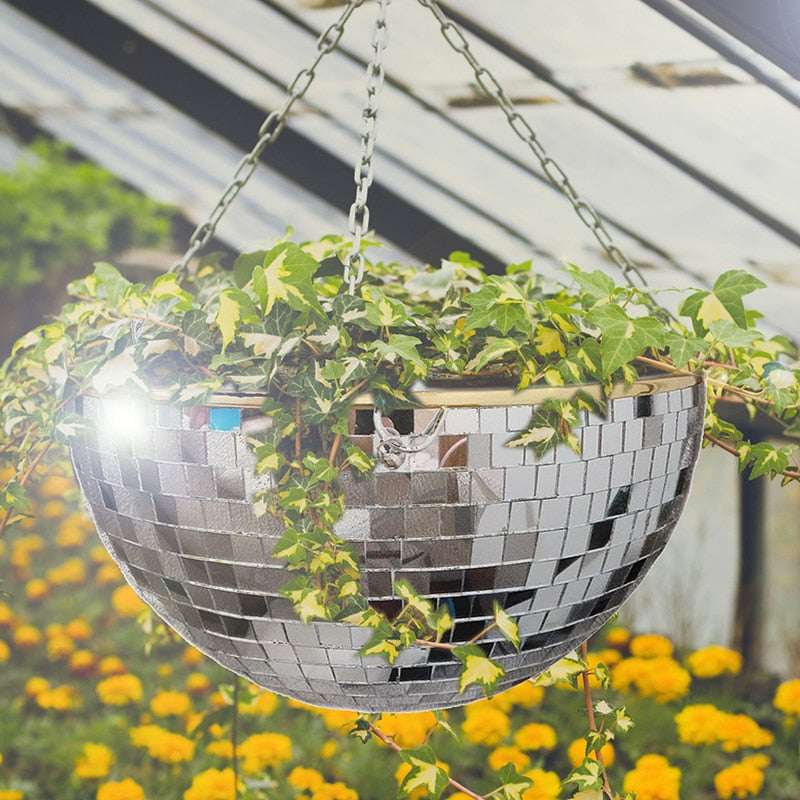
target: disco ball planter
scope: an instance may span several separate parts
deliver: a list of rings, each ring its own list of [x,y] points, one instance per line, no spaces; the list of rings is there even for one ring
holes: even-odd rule
[[[437,606],[446,605],[455,623],[444,641],[466,644],[492,620],[495,601],[517,622],[521,639],[519,652],[494,630],[480,641],[489,656],[506,670],[499,691],[543,671],[598,630],[630,595],[664,547],[682,511],[702,436],[705,396],[704,384],[692,377],[670,376],[641,380],[611,397],[606,419],[585,412],[577,432],[582,455],[562,446],[537,461],[529,449],[505,444],[528,425],[533,410],[553,389],[426,389],[416,393],[423,405],[407,418],[414,432],[430,426],[440,407],[446,409],[425,447],[408,454],[399,465],[379,465],[369,481],[341,475],[347,510],[335,530],[359,553],[364,596],[386,614],[398,603],[393,584],[402,579]],[[475,685],[459,694],[460,663],[445,650],[412,645],[391,665],[379,656],[358,655],[372,631],[355,625],[323,621],[303,623],[281,591],[289,576],[283,563],[270,555],[283,530],[277,520],[255,516],[250,499],[259,482],[246,441],[247,427],[259,424],[258,398],[217,396],[210,410],[155,404],[136,407],[137,421],[113,399],[82,396],[75,403],[89,430],[70,445],[76,475],[102,540],[139,596],[183,638],[230,670],[269,690],[318,706],[375,711],[411,711],[465,704],[483,695]],[[366,432],[373,410],[361,402],[353,413],[352,434],[365,450],[379,451],[382,432]]]

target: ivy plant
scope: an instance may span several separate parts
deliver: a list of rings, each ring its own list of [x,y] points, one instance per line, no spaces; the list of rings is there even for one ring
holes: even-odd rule
[[[342,278],[341,260],[352,244],[333,236],[303,245],[283,240],[264,250],[241,255],[229,270],[204,264],[187,280],[168,272],[147,285],[129,282],[111,264],[97,263],[92,274],[70,285],[71,300],[56,317],[21,338],[0,372],[1,464],[10,478],[0,489],[2,527],[26,514],[26,487],[45,453],[80,432],[83,421],[67,411],[73,398],[84,393],[155,393],[177,404],[200,405],[220,390],[262,393],[262,411],[273,423],[250,440],[258,471],[274,478],[252,498],[257,513],[277,517],[285,530],[275,550],[293,576],[283,588],[302,620],[341,620],[370,627],[373,633],[362,652],[383,654],[390,662],[411,643],[450,648],[464,666],[461,689],[475,683],[490,692],[503,673],[473,642],[457,646],[440,641],[452,623],[445,605],[438,608],[402,582],[394,588],[403,610],[390,619],[368,603],[361,591],[357,556],[334,532],[345,506],[338,478],[345,469],[366,477],[376,464],[347,434],[354,398],[368,391],[383,414],[414,405],[414,384],[447,380],[501,383],[520,388],[541,385],[575,385],[573,398],[546,401],[536,409],[529,426],[509,446],[530,447],[539,455],[556,446],[579,447],[574,428],[583,407],[602,414],[604,404],[579,389],[583,383],[599,383],[605,390],[652,373],[702,374],[708,386],[705,439],[730,451],[753,477],[765,474],[788,481],[800,478],[794,445],[747,442],[724,411],[733,405],[771,418],[788,438],[800,434],[800,373],[795,346],[785,337],[765,334],[756,327],[760,315],[745,308],[744,298],[764,284],[744,271],[725,272],[711,288],[683,291],[674,318],[656,304],[657,294],[617,283],[604,273],[568,266],[560,283],[538,275],[529,263],[510,265],[503,275],[490,275],[465,253],[453,253],[437,267],[377,262],[369,265],[363,282],[352,292]],[[499,607],[490,625],[518,645],[514,622]]]

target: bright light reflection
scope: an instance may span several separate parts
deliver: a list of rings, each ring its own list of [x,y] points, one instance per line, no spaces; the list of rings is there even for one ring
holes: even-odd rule
[[[98,432],[118,442],[132,443],[141,438],[146,428],[146,415],[141,403],[129,397],[117,397],[105,398],[102,403],[98,421]]]

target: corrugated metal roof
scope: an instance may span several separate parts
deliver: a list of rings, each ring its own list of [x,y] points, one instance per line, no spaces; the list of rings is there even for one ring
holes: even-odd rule
[[[567,4],[538,0],[463,0],[443,5],[463,27],[477,58],[491,69],[578,190],[600,211],[626,255],[642,266],[654,285],[709,281],[726,268],[749,268],[772,283],[759,299],[776,325],[800,334],[794,308],[800,296],[800,162],[800,83],[697,15],[682,27],[669,17],[688,13],[677,0],[572,0]],[[501,262],[533,258],[540,268],[553,268],[567,259],[589,267],[609,265],[606,257],[496,109],[481,101],[469,68],[445,45],[434,18],[416,2],[397,0],[389,9],[390,35],[375,157],[376,189],[392,196],[394,205],[377,202],[370,220],[380,235],[400,249],[426,253],[427,239],[440,242],[425,226],[414,232],[399,211],[412,207],[471,248],[494,254]],[[145,89],[113,71],[108,45],[93,57],[65,41],[66,29],[46,30],[10,7],[17,5],[37,17],[36,3],[8,0],[0,4],[0,104],[27,111],[42,127],[67,140],[155,196],[181,204],[191,218],[200,219],[210,209],[243,153],[215,132],[212,114],[199,123],[204,97],[188,83],[182,113],[159,98],[160,93],[176,103],[178,72],[155,77]],[[183,69],[264,116],[282,102],[284,86],[314,57],[316,36],[338,17],[341,8],[294,0],[88,0],[75,4],[125,27],[119,42],[131,44],[131,73],[137,40],[161,49]],[[294,158],[315,155],[311,175],[300,180],[274,162],[262,168],[225,218],[220,233],[235,243],[278,234],[291,223],[302,237],[344,230],[354,188],[335,177],[356,160],[375,5],[367,3],[350,18],[339,49],[324,59],[312,86],[289,120],[297,138]],[[91,31],[80,35],[82,47],[91,51]],[[240,137],[255,143],[257,126]]]

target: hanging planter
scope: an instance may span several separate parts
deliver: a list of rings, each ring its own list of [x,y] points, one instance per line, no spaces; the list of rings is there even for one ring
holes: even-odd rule
[[[542,671],[583,642],[616,612],[664,547],[683,507],[701,438],[705,396],[702,383],[692,378],[663,377],[635,383],[610,399],[607,419],[587,414],[577,431],[582,454],[564,447],[537,461],[529,449],[507,447],[505,443],[525,429],[535,408],[552,390],[447,389],[416,392],[423,405],[412,412],[418,431],[429,424],[442,401],[448,404],[440,426],[393,470],[379,464],[369,481],[342,474],[346,509],[335,531],[359,552],[364,594],[372,605],[390,614],[404,603],[395,588],[398,581],[409,583],[420,595],[448,609],[454,624],[443,641],[463,645],[493,621],[495,602],[509,614],[519,628],[519,651],[496,630],[481,639],[481,647],[506,672],[496,688],[503,689]],[[116,424],[120,410],[116,400],[84,397],[79,407],[91,430],[71,447],[75,469],[101,538],[138,594],[180,635],[226,667],[261,686],[312,704],[369,711],[408,711],[462,704],[481,696],[480,686],[459,693],[462,663],[447,651],[412,645],[391,665],[380,655],[359,655],[372,630],[352,624],[316,620],[304,625],[281,591],[289,578],[283,562],[270,556],[285,531],[279,523],[253,515],[254,459],[244,442],[256,398],[217,397],[209,413],[154,404],[142,408],[138,427],[121,440]],[[369,451],[382,447],[380,434],[353,434]],[[369,420],[373,409],[356,406],[354,419]],[[214,430],[222,419],[231,430]]]
[[[333,237],[302,245],[286,242],[238,258],[231,271],[203,265],[191,275],[189,266],[306,89],[321,58],[338,43],[344,22],[362,0],[351,0],[338,21],[322,35],[312,68],[301,71],[210,216],[195,232],[183,260],[149,287],[130,283],[107,263],[71,288],[77,302],[21,340],[3,370],[0,392],[4,438],[0,456],[17,470],[0,494],[6,526],[25,505],[24,486],[54,441],[69,443],[77,477],[103,542],[139,595],[181,635],[225,666],[260,685],[313,704],[362,710],[416,710],[464,703],[537,674],[579,645],[613,615],[661,552],[683,508],[706,419],[706,437],[737,453],[742,467],[795,479],[786,449],[752,447],[713,413],[716,400],[726,398],[791,421],[800,405],[792,348],[755,330],[741,298],[763,284],[742,272],[723,273],[711,291],[687,291],[680,309],[688,328],[660,308],[589,205],[580,199],[508,100],[432,0],[419,0],[437,16],[448,43],[464,56],[553,182],[565,193],[627,281],[620,287],[606,274],[570,268],[566,284],[555,284],[521,264],[493,277],[461,253],[436,268],[366,262],[369,187],[387,0],[380,1],[349,240]]]

